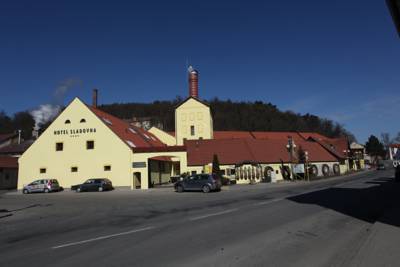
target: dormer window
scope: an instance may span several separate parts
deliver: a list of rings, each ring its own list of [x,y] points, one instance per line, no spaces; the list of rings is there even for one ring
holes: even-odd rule
[[[83,117],[80,121],[80,123],[86,123],[86,121]]]
[[[110,125],[112,125],[112,122],[106,118],[102,117],[104,118],[102,118],[104,122]]]
[[[148,135],[144,134],[143,135],[148,139],[150,139],[150,137]]]
[[[68,118],[65,122],[65,124],[70,124],[71,122]]]
[[[137,146],[131,141],[127,140],[126,139],[127,144],[131,147],[133,148]]]
[[[137,133],[133,128],[129,128],[129,131],[133,133],[133,134],[137,134]]]

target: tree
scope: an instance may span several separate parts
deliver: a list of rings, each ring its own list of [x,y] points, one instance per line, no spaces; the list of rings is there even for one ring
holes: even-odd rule
[[[386,153],[383,145],[376,136],[372,135],[371,135],[366,143],[366,145],[365,147],[367,152],[370,156],[374,158],[373,162],[376,163],[379,157],[384,157]]]
[[[8,117],[4,111],[0,111],[0,134],[6,134],[13,133],[14,131],[11,119],[9,116]]]
[[[219,159],[218,161],[218,157],[215,153],[213,156],[212,171],[212,173],[216,175],[217,177],[217,178],[221,180],[222,176],[220,168]]]
[[[400,143],[400,132],[398,132],[396,137],[393,139],[393,143]]]
[[[390,144],[392,143],[390,138],[390,134],[388,133],[381,133],[381,141],[384,147],[386,154],[388,153]]]
[[[12,121],[13,127],[15,131],[21,130],[21,135],[23,139],[28,139],[32,137],[32,131],[35,124],[35,122],[32,116],[29,112],[19,112],[15,114],[14,115]]]
[[[303,148],[301,147],[303,146],[299,146],[298,150],[297,151],[297,158],[299,163],[304,163],[302,164],[306,163],[306,154]]]

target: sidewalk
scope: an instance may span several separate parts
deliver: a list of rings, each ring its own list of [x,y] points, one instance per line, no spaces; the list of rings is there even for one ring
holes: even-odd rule
[[[369,266],[373,267],[378,266],[400,266],[400,261],[399,257],[400,253],[400,207],[394,207],[386,212],[375,224],[373,224],[370,230],[370,235],[361,248],[359,252],[355,257],[353,266]]]

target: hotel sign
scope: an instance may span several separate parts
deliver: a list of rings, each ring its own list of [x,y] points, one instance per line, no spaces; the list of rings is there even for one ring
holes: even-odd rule
[[[96,133],[96,128],[82,128],[80,129],[61,130],[54,130],[54,135],[65,135],[76,136],[81,134]]]

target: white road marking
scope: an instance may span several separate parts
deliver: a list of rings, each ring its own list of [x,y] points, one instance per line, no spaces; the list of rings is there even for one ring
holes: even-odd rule
[[[209,214],[204,215],[196,217],[190,218],[189,220],[193,221],[202,219],[210,217],[215,216],[221,215],[234,212],[238,210],[239,209],[228,209],[230,210],[226,210],[221,212]]]
[[[273,199],[268,201],[264,201],[252,204],[255,206],[267,205],[269,204],[283,200],[285,198],[276,198],[278,199]]]
[[[119,233],[103,236],[98,237],[90,239],[74,242],[61,245],[52,247],[52,249],[56,249],[63,248],[71,246],[83,244],[96,241],[107,239],[114,237],[132,234],[135,233],[150,230],[156,228],[151,226],[149,227],[147,227]]]

